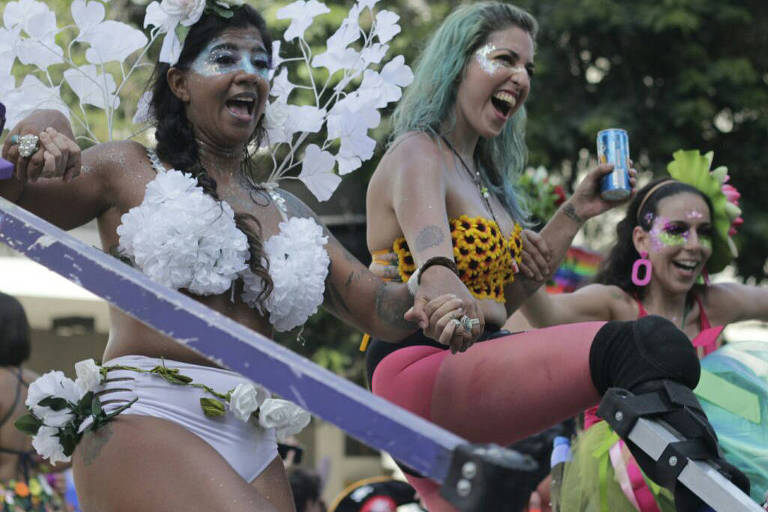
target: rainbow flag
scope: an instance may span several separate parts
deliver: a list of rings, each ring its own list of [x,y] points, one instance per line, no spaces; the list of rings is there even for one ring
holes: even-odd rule
[[[557,293],[572,292],[585,284],[596,274],[603,257],[601,253],[578,247],[570,247],[567,251],[566,255],[562,263],[553,276],[553,282],[547,286],[548,293]]]

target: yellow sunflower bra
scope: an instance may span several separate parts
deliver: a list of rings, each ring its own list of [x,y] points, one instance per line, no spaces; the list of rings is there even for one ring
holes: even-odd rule
[[[463,215],[458,218],[449,220],[455,260],[459,271],[459,277],[476,299],[490,299],[501,303],[505,302],[503,287],[514,280],[514,274],[518,271],[522,250],[521,226],[516,223],[512,234],[506,240],[495,221],[479,217],[470,217]],[[404,237],[400,237],[393,242],[393,249],[397,257],[399,275],[405,283],[416,269],[414,261]]]

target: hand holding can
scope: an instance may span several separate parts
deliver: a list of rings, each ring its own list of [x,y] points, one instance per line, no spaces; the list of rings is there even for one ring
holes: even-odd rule
[[[598,163],[603,164],[607,163],[615,165],[613,171],[602,178],[601,183],[601,197],[608,201],[620,201],[626,199],[631,194],[631,186],[629,174],[629,149],[628,136],[626,130],[615,128],[611,128],[600,131],[597,135],[597,147]]]

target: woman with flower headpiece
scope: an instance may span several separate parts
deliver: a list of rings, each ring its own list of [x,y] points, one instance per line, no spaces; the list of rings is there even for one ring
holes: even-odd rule
[[[367,349],[368,377],[374,392],[470,440],[508,445],[596,404],[608,387],[621,387],[636,393],[664,393],[662,382],[673,381],[693,402],[691,373],[698,372],[698,360],[686,337],[670,322],[655,316],[635,322],[590,322],[511,335],[500,327],[557,265],[584,221],[616,205],[600,199],[598,182],[613,166],[601,165],[591,171],[543,229],[533,248],[522,245],[521,230],[526,217],[523,201],[515,194],[515,184],[525,160],[523,105],[531,89],[537,23],[530,14],[508,3],[483,2],[459,7],[439,27],[420,56],[412,85],[407,89],[394,114],[395,138],[371,179],[367,196],[368,244],[378,273],[388,265],[393,251],[398,277],[416,291],[427,275],[441,279],[440,291],[458,297],[436,308],[423,303],[428,296],[416,299],[412,312],[422,312],[433,321],[420,324],[424,330],[393,346],[376,340]],[[431,511],[454,510],[438,493],[437,484],[412,474],[408,478]],[[446,329],[443,336],[458,333],[447,351],[448,339],[435,344],[424,335],[436,338],[433,328]],[[703,413],[697,408],[700,425],[707,425]],[[702,435],[687,429],[685,435],[694,439]],[[673,368],[662,364],[664,359],[675,361]],[[540,250],[542,239],[549,250]]]
[[[26,511],[53,512],[66,509],[57,482],[64,480],[54,473],[46,474],[40,471],[39,460],[29,438],[15,428],[13,423],[26,412],[24,406],[29,385],[36,377],[36,373],[21,366],[30,356],[30,338],[29,325],[22,305],[13,297],[0,292],[0,512],[19,512]]]
[[[742,221],[737,204],[740,194],[727,181],[726,169],[722,167],[710,172],[713,153],[702,155],[697,151],[677,151],[668,167],[670,177],[654,180],[639,191],[616,228],[617,239],[593,283],[572,293],[548,295],[542,291],[534,295],[521,309],[530,323],[538,327],[596,320],[630,320],[655,315],[668,319],[687,335],[701,358],[717,350],[719,334],[728,323],[749,319],[768,320],[768,289],[734,283],[710,283],[708,276],[722,270],[737,253],[731,237]],[[586,432],[575,446],[573,463],[567,466],[561,494],[561,511],[605,510],[654,512],[675,509],[670,496],[653,483],[647,484],[623,442],[596,416],[594,407],[585,412]]]
[[[293,196],[250,179],[251,162],[247,147],[262,136],[271,43],[262,16],[241,1],[165,1],[148,5],[147,21],[167,30],[154,77],[150,110],[156,126],[157,149],[151,150],[131,141],[98,144],[80,154],[67,120],[51,111],[36,112],[17,125],[6,141],[2,155],[17,166],[14,178],[0,183],[0,194],[65,229],[97,218],[103,246],[140,269],[155,281],[181,290],[220,313],[266,335],[299,327],[322,304],[343,320],[394,342],[413,332],[416,326],[402,319],[413,299],[404,285],[383,283],[362,266],[320,225],[311,211]],[[286,401],[269,398],[267,392],[236,373],[216,367],[207,359],[113,308],[110,336],[100,368],[92,359],[76,364],[77,380],[72,381],[59,372],[50,372],[31,385],[26,403],[31,413],[16,424],[35,435],[34,445],[54,462],[72,457],[80,504],[85,511],[160,510],[292,511],[294,506],[275,440],[294,434],[309,422],[309,414]],[[423,292],[442,302],[426,281]]]

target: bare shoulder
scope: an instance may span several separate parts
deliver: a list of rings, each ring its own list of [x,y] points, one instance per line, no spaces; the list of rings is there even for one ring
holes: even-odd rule
[[[286,190],[281,188],[276,188],[275,190],[279,196],[283,198],[285,207],[289,216],[292,217],[313,218],[319,222],[319,216],[297,196]]]
[[[114,173],[123,174],[129,169],[135,169],[143,167],[151,170],[151,165],[147,155],[147,149],[136,141],[125,140],[127,141],[114,141],[106,142],[95,145],[83,152],[83,173]]]
[[[378,169],[388,174],[397,174],[413,172],[428,173],[432,170],[440,171],[441,149],[435,140],[429,134],[422,132],[408,132],[395,139],[386,152]]]

